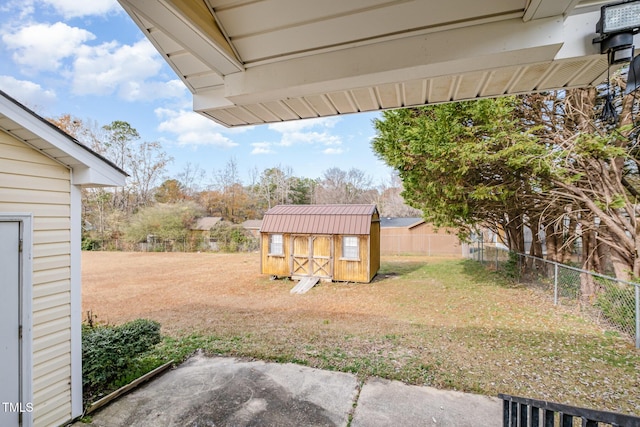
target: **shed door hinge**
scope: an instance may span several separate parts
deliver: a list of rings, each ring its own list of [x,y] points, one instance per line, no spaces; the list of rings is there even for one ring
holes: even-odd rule
[[[23,251],[23,239],[20,239],[19,242],[19,253],[22,253]]]

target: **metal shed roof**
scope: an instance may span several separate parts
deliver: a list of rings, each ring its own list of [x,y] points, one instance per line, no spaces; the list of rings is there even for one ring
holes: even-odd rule
[[[364,235],[369,234],[373,215],[378,213],[375,205],[365,204],[357,205],[279,205],[269,210],[264,217],[261,229],[262,233],[290,233],[313,234],[341,234]]]

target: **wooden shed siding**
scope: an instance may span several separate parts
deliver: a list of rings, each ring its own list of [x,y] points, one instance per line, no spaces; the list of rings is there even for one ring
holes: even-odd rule
[[[352,260],[344,259],[342,252],[342,235],[334,236],[334,245],[336,253],[334,264],[334,270],[333,279],[337,281],[346,281],[367,282],[370,280],[368,276],[369,264],[369,236],[358,236],[359,246],[359,260]]]
[[[290,268],[289,261],[290,255],[289,244],[290,234],[283,234],[283,249],[284,255],[282,256],[273,256],[269,255],[269,234],[262,234],[261,243],[262,247],[261,254],[261,267],[262,265],[261,273],[278,276],[290,276]],[[281,234],[283,233],[273,233],[276,234]]]
[[[7,134],[0,131],[0,212],[28,212],[33,214],[33,324],[33,360],[34,426],[58,425],[71,419],[71,354],[70,285],[71,281],[70,262],[70,252],[71,174],[69,169]],[[55,397],[44,391],[56,389]]]
[[[370,239],[370,262],[369,281],[372,280],[375,275],[378,271],[380,267],[381,247],[380,249],[381,238],[380,225],[379,218],[374,218],[371,226]]]

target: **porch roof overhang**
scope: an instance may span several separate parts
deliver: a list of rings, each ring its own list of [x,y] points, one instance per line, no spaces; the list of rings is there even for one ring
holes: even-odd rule
[[[192,93],[194,110],[226,126],[241,126],[490,97],[555,89],[589,86],[603,81],[608,67],[607,59],[592,42],[603,0],[450,0],[446,2],[419,0],[118,0]]]

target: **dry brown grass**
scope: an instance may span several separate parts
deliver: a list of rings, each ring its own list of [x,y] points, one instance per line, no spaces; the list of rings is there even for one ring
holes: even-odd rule
[[[533,290],[513,286],[471,261],[421,257],[384,257],[380,275],[370,284],[322,283],[304,295],[290,295],[294,282],[284,280],[272,281],[259,274],[259,256],[255,254],[218,254],[85,252],[83,256],[83,307],[97,315],[100,322],[119,323],[140,317],[158,320],[169,337],[162,351],[168,352],[201,347],[212,353],[294,362],[322,368],[354,372],[363,377],[374,375],[408,382],[494,395],[500,392],[634,414],[640,414],[640,354],[626,341],[589,323],[577,313],[557,307]]]

